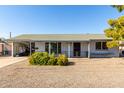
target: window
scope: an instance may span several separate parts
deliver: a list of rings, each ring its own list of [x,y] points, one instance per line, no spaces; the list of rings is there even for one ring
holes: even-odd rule
[[[45,51],[49,53],[49,43],[45,43]]]
[[[106,46],[106,42],[102,42],[102,49],[108,49],[107,44]]]
[[[96,42],[96,48],[97,50],[101,49],[101,42]]]
[[[50,50],[51,48],[51,53],[60,54],[61,52],[61,42],[56,43],[58,42],[52,42],[50,43],[51,47]],[[49,53],[49,43],[47,41],[45,44],[45,51]]]
[[[52,42],[51,45],[51,53],[53,53],[57,54],[57,43],[56,42]]]
[[[61,51],[61,43],[59,41],[58,46],[58,52],[60,55]]]
[[[106,42],[96,42],[96,50],[105,50],[109,48],[106,46]]]

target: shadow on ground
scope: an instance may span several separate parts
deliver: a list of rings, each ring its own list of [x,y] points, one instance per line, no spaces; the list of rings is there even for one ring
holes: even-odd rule
[[[75,62],[68,62],[67,66],[75,65]]]

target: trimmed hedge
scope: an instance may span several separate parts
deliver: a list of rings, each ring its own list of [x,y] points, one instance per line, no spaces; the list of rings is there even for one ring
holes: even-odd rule
[[[29,58],[29,63],[32,65],[61,65],[62,66],[67,65],[68,61],[68,58],[64,55],[62,54],[57,57],[56,58],[53,52],[50,56],[47,52],[36,52],[32,54]]]

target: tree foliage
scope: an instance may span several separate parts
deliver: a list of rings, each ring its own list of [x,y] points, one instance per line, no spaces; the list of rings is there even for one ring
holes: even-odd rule
[[[109,23],[110,27],[104,30],[106,36],[113,39],[112,41],[107,42],[107,46],[110,48],[119,46],[119,41],[123,40],[124,38],[124,16],[122,16],[117,19],[112,19],[108,20],[108,25]],[[124,9],[124,5],[113,5],[111,6],[115,8],[119,11],[117,12],[122,12]]]
[[[111,6],[115,8],[119,11],[117,12],[122,12],[124,9],[124,5],[113,5]]]
[[[107,45],[109,48],[115,47],[118,47],[119,46],[119,42],[117,41],[109,41],[108,40]]]
[[[113,39],[112,41],[108,42],[107,41],[107,46],[110,48],[119,46],[119,41],[123,40],[124,38],[124,16],[122,16],[117,19],[112,19],[108,20],[108,25],[109,23],[110,27],[104,30],[106,36]]]

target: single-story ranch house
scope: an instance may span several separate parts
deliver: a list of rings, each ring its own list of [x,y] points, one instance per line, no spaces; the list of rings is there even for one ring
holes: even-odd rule
[[[119,48],[117,47],[111,48],[107,48],[106,43],[107,41],[111,41],[112,40],[111,38],[107,38],[105,35],[101,34],[25,34],[14,37],[8,40],[11,44],[12,46],[11,55],[14,56],[19,56],[30,55],[34,52],[36,51],[41,52],[46,52],[50,53],[48,54],[55,53],[56,57],[59,54],[64,54],[68,57],[103,57],[119,57]]]

